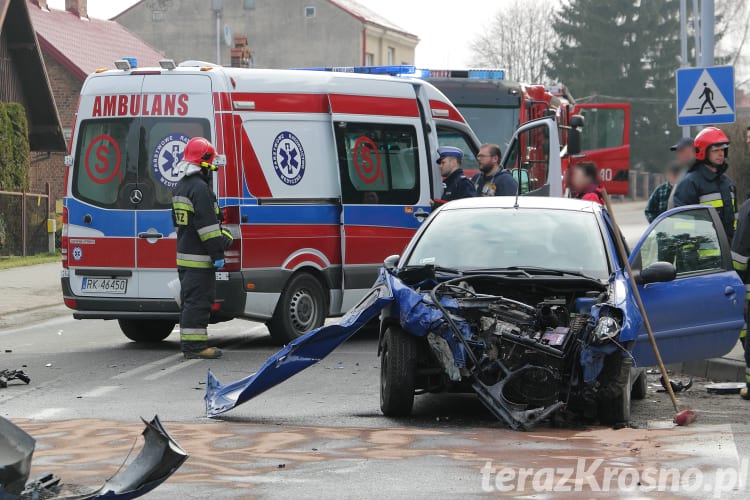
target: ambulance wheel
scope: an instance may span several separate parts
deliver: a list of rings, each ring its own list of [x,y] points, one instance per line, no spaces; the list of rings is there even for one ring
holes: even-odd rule
[[[382,413],[389,417],[402,417],[410,415],[413,405],[416,380],[417,348],[417,338],[405,332],[400,327],[392,326],[386,330],[383,342],[381,354],[380,389],[380,404]]]
[[[174,329],[176,322],[168,320],[137,320],[119,319],[118,322],[121,330],[128,339],[137,342],[158,342],[167,338]]]
[[[267,325],[273,340],[280,344],[286,344],[313,329],[322,326],[327,315],[327,303],[325,289],[315,277],[308,273],[303,272],[293,276],[290,280],[280,298],[273,316]]]

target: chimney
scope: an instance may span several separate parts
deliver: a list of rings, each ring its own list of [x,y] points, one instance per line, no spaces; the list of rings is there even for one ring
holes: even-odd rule
[[[82,18],[88,18],[87,7],[87,0],[65,0],[65,10],[74,14]],[[42,1],[46,4],[46,0],[39,0]]]

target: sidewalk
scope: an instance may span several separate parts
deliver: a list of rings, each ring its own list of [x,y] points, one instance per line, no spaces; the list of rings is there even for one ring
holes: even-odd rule
[[[60,305],[63,303],[60,281],[61,262],[51,263],[0,270],[0,289],[2,289],[2,300],[0,300],[0,324],[3,317],[7,315],[45,307]]]

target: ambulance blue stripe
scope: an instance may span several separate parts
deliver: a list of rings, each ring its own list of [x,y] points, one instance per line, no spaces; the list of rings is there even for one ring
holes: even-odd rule
[[[340,207],[333,205],[309,205],[287,206],[278,205],[266,206],[242,206],[240,210],[242,217],[247,216],[246,223],[253,224],[338,224],[340,221]]]
[[[69,224],[90,228],[99,231],[106,236],[113,237],[134,237],[135,227],[135,211],[129,210],[119,210],[105,209],[93,206],[72,198],[68,198],[66,204],[69,211]],[[86,224],[83,220],[85,215],[91,215],[91,223]]]
[[[411,213],[407,213],[405,206],[379,206],[366,205],[362,206],[347,206],[346,209],[345,221],[347,225],[377,226],[384,227],[412,228],[414,229],[418,228],[420,224],[418,219]],[[429,212],[430,208],[426,206],[422,207],[413,207],[414,212],[420,208],[424,211]]]

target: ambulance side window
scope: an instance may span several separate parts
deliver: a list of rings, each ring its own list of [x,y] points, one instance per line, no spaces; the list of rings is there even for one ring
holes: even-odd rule
[[[437,128],[438,142],[438,146],[451,146],[456,147],[462,150],[464,154],[462,161],[462,169],[465,171],[473,171],[479,168],[476,156],[477,151],[474,150],[468,137],[461,132],[447,127],[442,126]]]
[[[335,123],[342,192],[342,203],[349,204],[413,205],[418,202],[420,193],[419,178],[419,155],[416,128],[408,125],[374,124],[343,122]]]

